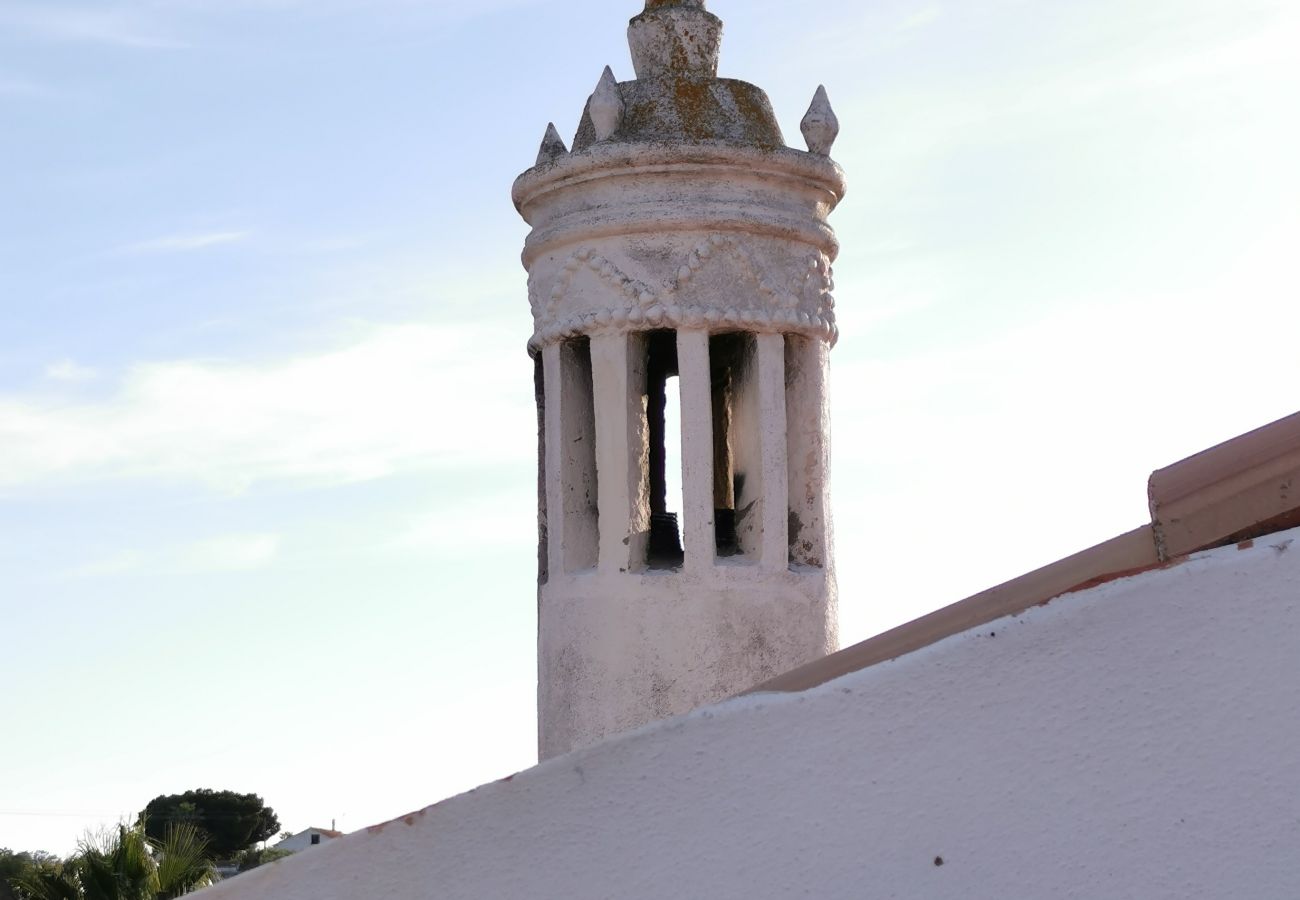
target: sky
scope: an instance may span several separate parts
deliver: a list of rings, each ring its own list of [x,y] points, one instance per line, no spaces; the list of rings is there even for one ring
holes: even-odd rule
[[[0,686],[0,847],[69,853],[84,832],[132,816],[156,795],[203,787],[260,793],[287,828],[364,828],[530,766],[535,760],[535,436],[522,223],[508,199],[513,177],[531,165],[549,120],[569,139],[605,64],[632,78],[623,30],[637,0],[475,0],[0,0]],[[813,91],[824,82],[843,128],[832,154],[848,172],[850,191],[832,219],[844,248],[835,268],[841,341],[832,355],[833,488],[843,644],[848,645],[1144,523],[1149,472],[1298,409],[1300,313],[1300,7],[1289,0],[744,0],[712,0],[727,24],[721,72],[765,87],[792,147]]]

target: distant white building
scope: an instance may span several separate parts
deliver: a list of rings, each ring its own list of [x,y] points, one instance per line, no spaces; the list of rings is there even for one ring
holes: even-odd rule
[[[313,846],[319,845],[343,836],[343,833],[332,829],[309,828],[301,832],[285,838],[273,846],[273,849],[295,853]]]

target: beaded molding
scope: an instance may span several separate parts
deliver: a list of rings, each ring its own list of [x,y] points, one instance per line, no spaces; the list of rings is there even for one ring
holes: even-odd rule
[[[778,274],[761,264],[751,249],[732,236],[715,233],[695,246],[674,276],[657,288],[624,273],[617,265],[589,248],[581,248],[570,255],[544,301],[529,291],[536,332],[528,344],[531,350],[574,336],[608,331],[645,330],[669,326],[684,328],[742,328],[746,330],[804,334],[828,341],[832,346],[839,340],[835,321],[833,269],[824,253],[810,253],[803,266],[788,266]],[[740,259],[757,283],[764,306],[719,308],[677,303],[678,296],[704,266],[724,252]],[[561,319],[556,318],[577,273],[585,268],[627,300],[625,305],[584,312]]]

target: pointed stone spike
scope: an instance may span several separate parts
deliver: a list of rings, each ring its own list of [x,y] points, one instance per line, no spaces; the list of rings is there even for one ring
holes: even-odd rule
[[[829,156],[832,147],[839,133],[839,122],[831,106],[824,86],[819,86],[808,111],[801,123],[801,130],[805,138],[810,153],[823,156]]]
[[[545,135],[541,143],[536,165],[552,161],[567,154],[568,150],[554,123],[549,123]]]
[[[622,122],[625,109],[620,90],[611,68],[607,66],[604,71],[596,89],[589,101],[589,115],[595,130],[597,142],[607,140],[617,131]]]

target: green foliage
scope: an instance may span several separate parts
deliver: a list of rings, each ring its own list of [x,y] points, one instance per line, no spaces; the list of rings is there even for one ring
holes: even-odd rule
[[[201,789],[182,794],[159,796],[152,800],[140,814],[138,822],[144,826],[147,836],[154,840],[162,840],[169,826],[188,824],[198,828],[207,841],[210,855],[217,860],[234,859],[243,851],[274,836],[281,826],[273,810],[265,805],[259,795]]]
[[[22,900],[83,900],[79,881],[73,873],[61,870],[38,870],[30,872],[13,880],[11,885]]]
[[[182,823],[168,827],[162,842],[156,845],[157,853],[158,900],[172,900],[212,883],[216,877],[215,868],[207,852],[207,841],[203,833],[193,823]]]
[[[293,855],[292,851],[269,848],[260,849],[251,848],[241,853],[237,860],[239,872],[244,872],[262,865],[268,864],[287,857]]]
[[[158,892],[156,867],[145,835],[138,829],[119,826],[117,834],[104,836],[97,841],[83,843],[81,851],[73,866],[78,876],[84,900],[154,900]]]
[[[40,871],[57,871],[61,866],[59,859],[53,855],[40,852],[15,852],[5,848],[0,848],[0,900],[19,900],[19,895],[13,882],[23,879],[35,877]]]
[[[168,829],[162,841],[149,841],[140,827],[119,826],[117,831],[83,841],[78,853],[60,866],[35,866],[13,879],[12,884],[18,900],[171,900],[211,883],[216,873],[205,852],[204,838],[192,824],[182,824]]]

